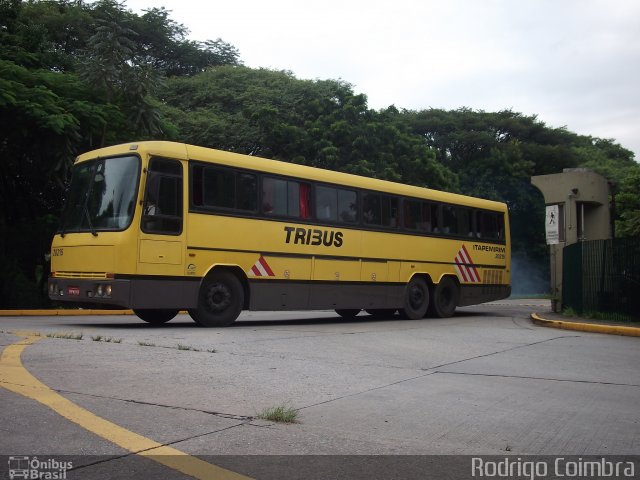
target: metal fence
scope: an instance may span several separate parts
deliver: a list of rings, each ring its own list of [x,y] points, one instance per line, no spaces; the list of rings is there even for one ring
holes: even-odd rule
[[[580,315],[595,314],[600,318],[615,320],[640,320],[640,238],[621,238],[617,239],[586,241],[567,246],[563,252],[563,308],[571,308]]]

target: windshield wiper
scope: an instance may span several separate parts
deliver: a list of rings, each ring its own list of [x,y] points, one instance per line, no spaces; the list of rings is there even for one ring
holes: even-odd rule
[[[88,209],[88,207],[86,203],[85,202],[84,210],[83,208],[86,217],[90,232],[91,232],[94,237],[96,237],[99,235],[93,226]]]

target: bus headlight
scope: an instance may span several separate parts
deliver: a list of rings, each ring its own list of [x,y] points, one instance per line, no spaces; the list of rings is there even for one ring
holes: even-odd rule
[[[96,284],[94,289],[96,298],[97,297],[101,297],[105,298],[107,297],[111,297],[112,291],[112,285],[110,284]]]

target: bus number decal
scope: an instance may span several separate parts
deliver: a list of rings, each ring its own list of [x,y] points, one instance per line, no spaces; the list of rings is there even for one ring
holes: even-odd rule
[[[328,247],[333,246],[340,248],[343,244],[343,232],[339,231],[327,230],[309,229],[300,227],[286,226],[284,228],[286,235],[285,243],[289,244],[291,243],[316,246],[323,245]]]
[[[52,256],[63,256],[63,248],[54,248],[52,251]]]

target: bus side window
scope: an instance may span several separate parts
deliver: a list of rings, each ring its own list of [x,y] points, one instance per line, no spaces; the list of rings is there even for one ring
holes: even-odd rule
[[[473,237],[474,235],[473,226],[471,216],[471,210],[467,208],[461,207],[456,207],[457,227],[456,231],[458,235],[463,235],[469,237]]]
[[[337,221],[337,189],[335,188],[323,186],[316,186],[315,191],[315,201],[316,219],[321,220],[331,221],[333,222]]]
[[[355,191],[338,189],[338,220],[343,223],[355,223],[357,220],[357,194]]]
[[[285,216],[303,218],[309,218],[309,199],[310,185],[306,183],[270,177],[263,177],[262,184],[262,212],[267,215]]]
[[[418,230],[421,222],[421,206],[420,202],[406,199],[403,200],[404,214],[404,228],[411,230]]]
[[[204,206],[214,207],[235,208],[235,172],[214,168],[205,168],[203,182],[203,200]]]
[[[241,173],[236,174],[236,201],[235,208],[242,210],[255,212],[257,203],[257,180],[256,175]]]
[[[381,225],[381,207],[380,203],[381,199],[379,195],[368,193],[363,194],[363,218],[365,223],[372,225]]]
[[[394,197],[382,197],[381,201],[382,209],[382,226],[390,227],[394,228],[398,226],[398,198]]]
[[[430,203],[422,203],[422,211],[421,222],[419,226],[419,230],[431,233],[437,225],[437,205]]]
[[[504,216],[501,214],[490,212],[478,212],[479,221],[478,224],[479,235],[483,238],[491,240],[502,240],[504,237]]]
[[[442,205],[442,225],[444,234],[457,234],[457,222],[455,208],[450,205]]]
[[[442,227],[443,223],[442,216],[442,204],[430,204],[431,217],[432,225],[432,232],[438,234],[442,233],[443,231]]]
[[[355,223],[357,220],[357,194],[355,191],[319,185],[315,189],[315,215],[318,220],[324,220],[332,222],[347,223]]]

